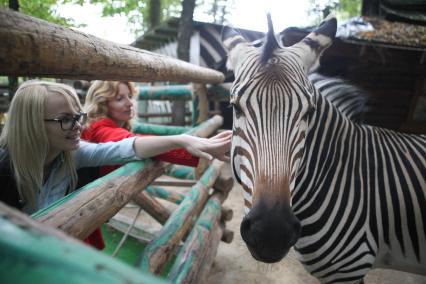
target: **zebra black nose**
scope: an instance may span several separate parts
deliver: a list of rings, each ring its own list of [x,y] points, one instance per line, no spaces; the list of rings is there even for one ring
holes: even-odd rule
[[[287,254],[290,249],[297,241],[300,235],[301,229],[300,221],[296,218],[291,209],[288,205],[277,205],[270,209],[263,204],[257,204],[243,220],[240,227],[241,235],[252,255],[256,260],[268,263],[272,263],[280,261]]]

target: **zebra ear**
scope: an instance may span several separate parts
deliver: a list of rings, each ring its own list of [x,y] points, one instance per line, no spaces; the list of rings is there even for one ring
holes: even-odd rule
[[[230,70],[235,70],[237,63],[238,60],[237,55],[240,54],[238,51],[242,46],[248,47],[248,42],[234,29],[230,27],[226,26],[222,29],[222,42],[224,46],[228,53],[227,68]]]
[[[319,65],[319,60],[324,50],[328,48],[332,43],[335,37],[336,32],[337,28],[337,22],[335,16],[330,13],[322,22],[317,29],[309,34],[300,42],[290,47],[299,50],[304,62],[306,72],[310,72],[315,70]]]

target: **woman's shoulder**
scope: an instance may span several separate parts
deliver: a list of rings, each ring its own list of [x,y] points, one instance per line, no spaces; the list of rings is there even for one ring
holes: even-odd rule
[[[107,129],[117,128],[118,127],[115,122],[108,118],[103,118],[92,122],[84,129],[82,133],[81,138],[87,141],[94,142],[100,142],[98,136],[102,133]]]
[[[107,117],[104,117],[89,124],[89,128],[92,129],[96,129],[102,127],[107,127],[118,128],[119,126],[111,119]]]

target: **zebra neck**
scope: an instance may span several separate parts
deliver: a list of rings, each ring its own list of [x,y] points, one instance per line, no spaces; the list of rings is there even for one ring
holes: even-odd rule
[[[335,172],[340,163],[345,159],[354,159],[354,146],[362,143],[361,126],[353,122],[346,116],[337,110],[335,106],[322,96],[318,96],[317,100],[316,109],[312,115],[309,124],[305,142],[304,152],[296,178],[296,183],[293,195],[293,204],[297,204],[298,200],[302,195],[297,192],[302,189],[304,195],[310,190],[316,190],[319,185],[326,186],[329,179]]]

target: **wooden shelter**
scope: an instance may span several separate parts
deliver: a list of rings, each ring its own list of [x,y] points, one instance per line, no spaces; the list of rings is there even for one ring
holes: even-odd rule
[[[393,22],[375,17],[362,17],[353,19],[338,29],[338,34],[332,46],[326,50],[321,60],[321,65],[319,72],[328,75],[341,77],[365,90],[368,94],[364,118],[364,123],[407,132],[426,133],[426,27],[408,23]],[[289,28],[280,33],[284,45],[290,45],[301,40],[311,29],[303,29]],[[369,25],[370,29],[366,30],[357,27]]]

